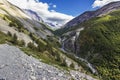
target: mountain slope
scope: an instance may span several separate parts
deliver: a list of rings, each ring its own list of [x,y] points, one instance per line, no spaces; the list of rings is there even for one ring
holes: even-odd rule
[[[0,3],[0,13],[2,18],[6,17],[5,18],[5,19],[8,23],[9,24],[12,26],[16,26],[15,25],[19,27],[23,27],[24,28],[32,33],[34,33],[38,35],[43,38],[44,38],[48,35],[52,35],[51,31],[47,28],[49,27],[46,27],[46,25],[42,23],[40,23],[36,21],[32,20],[32,18],[31,18],[24,13],[24,11],[23,11],[17,7],[11,4],[5,0],[1,0]],[[18,24],[15,24],[16,23]]]
[[[62,70],[58,70],[58,69],[49,65],[45,64],[34,58],[25,54],[17,48],[13,46],[10,46],[6,44],[2,45],[0,45],[0,79],[5,80],[3,79],[15,80],[15,79],[19,80],[17,79],[22,80],[37,80],[35,79],[40,80],[46,79],[53,80],[53,79],[68,80],[72,78],[70,77],[71,76],[64,74],[68,72],[63,72]]]
[[[4,80],[5,79],[16,80],[14,79],[25,80],[45,80],[43,79],[50,80],[72,80],[72,79],[76,80],[80,79],[93,80],[97,80],[93,78],[92,77],[87,75],[83,73],[81,73],[77,71],[73,71],[73,69],[69,74],[67,71],[59,70],[59,69],[54,67],[50,65],[48,65],[32,57],[25,54],[19,49],[13,46],[8,45],[6,44],[2,44],[4,45],[0,45],[0,79]],[[75,77],[78,76],[77,78]]]
[[[88,21],[83,24],[83,25],[85,28],[80,34],[78,39],[76,40],[77,48],[76,53],[80,56],[90,61],[96,68],[101,76],[102,76],[103,80],[119,80],[120,78],[120,71],[119,67],[120,61],[120,10],[119,10],[111,13],[102,17],[95,18]]]
[[[97,69],[98,73],[102,78],[104,80],[119,80],[120,78],[120,71],[119,67],[120,61],[120,11],[119,9],[117,10],[112,12],[106,15],[100,17],[96,17],[89,20],[77,26],[84,26],[84,30],[80,31],[80,35],[75,37],[73,36],[77,34],[69,35],[65,40],[65,34],[62,36],[64,36],[63,40],[64,38],[63,42],[65,46],[64,47],[65,50],[73,52],[78,55],[78,56],[83,58],[87,60]],[[74,31],[73,29],[73,32],[71,31],[72,34]]]

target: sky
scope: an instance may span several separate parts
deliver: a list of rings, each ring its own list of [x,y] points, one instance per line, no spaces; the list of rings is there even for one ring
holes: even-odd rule
[[[39,16],[43,18],[42,19],[46,22],[52,23],[54,24],[58,24],[58,26],[62,26],[63,25],[75,17],[81,14],[86,11],[94,10],[103,6],[111,2],[118,1],[120,1],[120,0],[8,0],[8,1],[17,6],[23,9],[30,9],[38,13]]]
[[[79,15],[85,11],[90,10],[92,10],[93,9],[91,5],[93,4],[94,0],[40,0],[41,2],[45,2],[51,5],[52,3],[52,5],[56,5],[56,7],[51,6],[50,10],[51,9],[52,9],[58,12],[64,13],[65,14],[74,16],[74,17]]]

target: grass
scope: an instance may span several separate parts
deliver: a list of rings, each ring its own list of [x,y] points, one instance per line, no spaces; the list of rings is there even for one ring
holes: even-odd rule
[[[13,39],[9,36],[1,32],[0,33],[0,44],[3,44],[12,40]]]

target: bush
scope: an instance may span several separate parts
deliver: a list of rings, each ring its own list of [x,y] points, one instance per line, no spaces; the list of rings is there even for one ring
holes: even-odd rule
[[[71,63],[70,66],[71,68],[75,68],[75,67],[74,63]]]
[[[8,34],[7,32],[8,36],[12,37],[11,31],[10,33],[8,30]]]
[[[12,41],[10,41],[14,44],[17,44],[18,43],[17,39],[18,39],[16,34],[14,34],[12,38]]]
[[[63,59],[61,65],[62,66],[67,67],[66,59]]]
[[[9,22],[9,26],[11,27],[16,26],[13,22]]]
[[[56,56],[55,60],[59,62],[61,61],[61,59],[60,54],[56,53]]]
[[[19,40],[18,43],[18,45],[22,47],[26,45],[25,44],[24,40]]]
[[[30,42],[27,44],[28,47],[32,49],[36,49],[36,45],[35,47],[34,43]]]

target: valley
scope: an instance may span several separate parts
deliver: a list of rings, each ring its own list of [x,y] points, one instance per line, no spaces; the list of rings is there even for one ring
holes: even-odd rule
[[[35,11],[22,9],[12,4],[6,0],[1,0],[0,3],[0,80],[56,80],[119,80],[120,78],[120,65],[119,67],[120,61],[120,1],[110,3],[94,11],[89,11],[85,12],[77,17],[68,22],[60,28],[58,29],[54,29],[58,25],[53,25],[52,23],[48,23],[43,20],[41,16],[36,13]],[[50,27],[53,26],[53,28]]]

